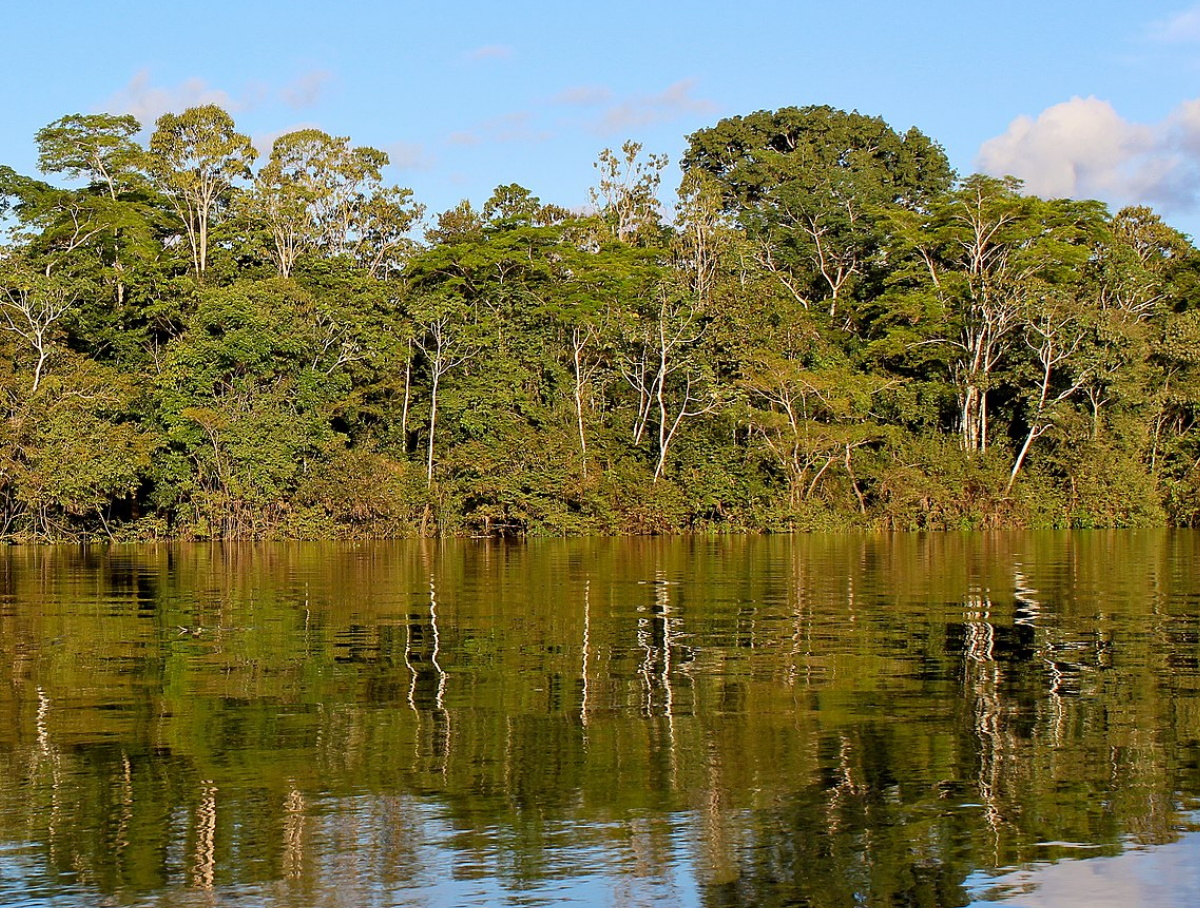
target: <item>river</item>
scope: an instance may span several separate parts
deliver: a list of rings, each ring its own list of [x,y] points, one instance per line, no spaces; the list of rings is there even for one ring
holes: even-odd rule
[[[1200,535],[1190,530],[715,538],[10,548],[0,553],[0,904],[8,906],[392,906],[501,905],[858,906],[1174,906],[1200,900]]]

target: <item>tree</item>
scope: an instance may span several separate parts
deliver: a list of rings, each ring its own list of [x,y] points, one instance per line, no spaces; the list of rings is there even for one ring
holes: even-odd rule
[[[456,243],[473,241],[482,238],[485,221],[479,212],[474,209],[469,200],[464,199],[455,207],[437,214],[434,225],[425,230],[425,239],[431,246],[452,245]]]
[[[989,397],[998,384],[1000,368],[1017,346],[1037,300],[1061,285],[1078,280],[1078,270],[1089,258],[1105,212],[1099,203],[1045,201],[1020,194],[1020,181],[974,175],[949,194],[931,204],[927,215],[897,210],[889,214],[893,258],[909,257],[907,266],[896,261],[893,282],[896,287],[887,304],[924,313],[914,318],[918,339],[910,340],[908,348],[934,344],[948,354],[947,367],[958,398],[956,427],[965,452],[986,452],[989,444]]]
[[[720,185],[726,210],[735,215],[757,247],[760,262],[804,308],[824,307],[835,316],[858,284],[878,282],[879,264],[873,260],[880,241],[879,209],[891,206],[920,210],[951,184],[952,172],[942,149],[914,128],[900,136],[880,118],[818,106],[767,111],[724,119],[715,126],[692,134],[682,164],[685,172],[705,171]]]
[[[170,201],[185,228],[196,274],[201,277],[207,269],[211,231],[214,222],[228,201],[230,190],[238,180],[248,178],[256,152],[248,136],[237,132],[232,117],[215,104],[187,109],[181,114],[166,113],[159,118],[150,141],[148,168],[158,187]]]
[[[569,268],[562,259],[573,254],[562,242],[559,226],[533,227],[516,214],[518,205],[526,207],[531,218],[541,205],[519,186],[501,187],[487,208],[495,217],[501,197],[518,201],[511,210],[488,223],[466,203],[439,216],[437,226],[428,233],[440,241],[414,259],[406,274],[412,295],[411,313],[418,327],[416,345],[422,354],[430,383],[431,431],[440,425],[443,375],[479,357],[488,365],[478,370],[465,369],[459,384],[470,383],[470,401],[465,401],[457,426],[462,437],[485,441],[487,445],[511,443],[509,436],[523,420],[517,413],[518,402],[532,407],[523,389],[537,382],[553,356],[543,344],[544,312],[555,301],[559,271]],[[427,445],[427,479],[433,481],[433,441]]]
[[[33,351],[34,357],[31,392],[37,392],[45,371],[59,323],[76,302],[79,288],[68,280],[35,271],[24,262],[11,258],[0,263],[0,329],[21,338]]]
[[[619,316],[623,329],[622,344],[617,356],[619,371],[637,395],[637,413],[634,421],[632,438],[634,445],[640,445],[649,427],[654,426],[656,456],[653,476],[655,483],[664,475],[670,447],[686,421],[714,411],[720,402],[709,362],[704,355],[702,345],[709,320],[687,295],[665,283],[657,291],[657,305],[645,307],[644,311],[625,312]]]
[[[441,383],[445,376],[475,356],[479,349],[470,336],[468,314],[453,300],[443,298],[439,300],[427,300],[417,306],[416,317],[421,327],[414,341],[425,357],[430,381],[430,406],[426,458],[427,487],[432,487],[435,461],[435,444]]]
[[[316,191],[310,186],[309,173],[303,166],[294,172],[283,165],[282,146],[294,133],[276,139],[269,162],[258,172],[251,190],[242,197],[242,205],[252,217],[260,219],[269,230],[271,239],[269,254],[281,277],[290,276],[298,257],[304,252],[315,247],[317,236],[309,208]]]
[[[591,245],[593,226],[579,222],[565,229],[561,246],[553,250],[558,266],[545,308],[559,336],[558,350],[564,359],[571,378],[571,395],[579,444],[581,476],[588,477],[588,425],[590,413],[598,399],[604,400],[602,373],[612,370],[614,357],[620,357],[619,327],[623,305],[650,293],[663,276],[652,252],[616,243],[594,250]]]
[[[145,183],[146,153],[134,139],[142,126],[133,115],[102,114],[74,114],[63,117],[38,131],[36,138],[39,150],[38,165],[42,173],[62,173],[73,179],[86,176],[93,185],[103,186],[112,200],[116,201],[120,195]]]
[[[162,248],[158,238],[165,214],[140,192],[128,192],[115,199],[95,184],[81,190],[63,189],[0,167],[0,211],[7,207],[16,215],[15,240],[23,246],[29,265],[48,275],[55,273],[112,287],[111,301],[123,306],[130,281],[136,276],[151,269]]]
[[[1090,380],[1088,367],[1076,368],[1063,382],[1062,375],[1073,362],[1086,339],[1086,310],[1082,311],[1079,301],[1050,292],[1034,303],[1033,310],[1025,315],[1024,340],[1033,355],[1038,376],[1029,411],[1026,415],[1027,430],[1025,438],[1015,457],[1004,493],[1010,493],[1034,441],[1050,429],[1053,424],[1051,409],[1071,398]]]
[[[589,192],[593,203],[618,240],[629,242],[640,236],[645,237],[653,233],[660,223],[660,205],[657,195],[662,172],[668,164],[668,158],[664,155],[649,154],[644,160],[639,160],[643,145],[633,141],[625,141],[619,153],[606,148],[600,154],[594,166],[598,172],[598,184]]]
[[[47,376],[42,392],[9,418],[6,428],[8,478],[15,484],[16,505],[25,512],[29,530],[46,542],[102,534],[112,540],[112,507],[136,494],[151,465],[151,456],[159,441],[152,425],[135,417],[140,392],[137,379],[83,358],[68,359],[64,368]]]
[[[76,114],[59,119],[38,132],[39,168],[45,173],[87,179],[87,185],[78,189],[64,189],[10,173],[0,176],[0,191],[16,199],[15,210],[24,227],[36,231],[37,236],[29,241],[30,251],[42,261],[45,271],[67,271],[110,287],[118,307],[124,305],[129,285],[152,270],[153,263],[162,251],[160,240],[165,220],[164,201],[149,188],[146,151],[133,138],[142,127],[132,115]]]
[[[720,184],[704,171],[694,170],[685,174],[679,189],[675,220],[675,234],[673,246],[675,267],[685,275],[685,283],[700,305],[707,307],[712,301],[721,273],[728,269],[728,260],[739,244],[741,238],[724,207]]]
[[[203,287],[186,331],[171,343],[155,380],[154,406],[172,444],[158,464],[161,506],[169,506],[200,535],[229,536],[263,535],[277,530],[288,514],[290,498],[334,435],[334,421],[344,422],[352,391],[352,371],[363,366],[380,344],[367,344],[369,314],[358,312],[370,301],[351,303],[352,290],[317,297],[292,280],[275,277],[261,281],[243,280],[226,287]]]
[[[425,206],[414,202],[412,190],[398,187],[379,188],[357,206],[351,225],[355,237],[354,252],[356,260],[365,267],[373,279],[381,280],[398,274],[407,260],[417,251],[417,245],[411,234],[424,216]]]
[[[872,399],[891,384],[886,377],[860,372],[818,335],[816,327],[809,322],[810,340],[799,349],[787,344],[772,344],[747,353],[739,385],[746,391],[750,425],[762,438],[788,479],[791,505],[813,498],[823,478],[843,468],[862,512],[866,512],[866,501],[853,466],[853,452],[883,438],[887,433],[872,414]]]
[[[272,257],[281,275],[288,276],[300,253],[319,250],[330,256],[354,253],[377,277],[394,267],[388,263],[401,249],[407,249],[407,235],[424,210],[412,203],[410,190],[394,187],[386,189],[380,184],[381,168],[389,162],[386,153],[370,147],[351,147],[348,137],[335,137],[316,129],[305,129],[283,135],[275,141],[268,163],[259,171],[248,202],[252,213],[256,213],[270,227],[273,243]]]
[[[1189,262],[1194,263],[1195,254],[1186,238],[1163,223],[1159,217],[1145,207],[1125,208],[1115,214],[1084,273],[1095,302],[1084,344],[1078,356],[1086,363],[1086,378],[1080,390],[1092,413],[1091,440],[1099,439],[1108,408],[1119,402],[1132,403],[1147,396],[1150,376],[1145,366],[1151,358],[1149,345],[1156,330],[1150,323],[1162,322],[1164,314],[1183,305],[1189,293],[1185,285]]]
[[[39,180],[23,176],[6,167],[0,169],[0,195],[4,200],[3,208],[14,212],[19,225],[14,232],[14,239],[23,244],[31,257],[38,259],[38,268],[48,275],[65,264],[78,264],[78,251],[95,243],[100,236],[111,227],[110,220],[119,206],[108,199],[84,192],[58,188]]]

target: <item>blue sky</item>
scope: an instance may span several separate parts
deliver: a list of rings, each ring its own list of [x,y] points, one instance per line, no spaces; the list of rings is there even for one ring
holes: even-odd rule
[[[210,101],[223,104],[264,149],[277,134],[310,125],[390,152],[390,180],[409,187],[435,213],[468,198],[480,206],[497,184],[519,182],[547,201],[570,207],[586,205],[598,151],[632,139],[672,159],[671,183],[688,134],[728,116],[791,105],[827,104],[883,117],[899,131],[915,125],[943,145],[959,172],[1015,173],[1040,195],[1098,197],[1114,205],[1147,202],[1193,236],[1200,231],[1200,2],[1046,0],[1010,3],[738,0],[682,3],[460,2],[209,2],[190,4],[112,0],[107,4],[47,1],[14,3],[5,13],[7,78],[1,87],[0,163],[35,172],[35,130],[67,113],[104,111],[136,113],[148,126],[160,113]]]

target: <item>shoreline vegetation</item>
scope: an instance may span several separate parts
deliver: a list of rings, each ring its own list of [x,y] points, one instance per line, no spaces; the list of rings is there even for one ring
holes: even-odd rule
[[[486,202],[429,215],[410,190],[384,184],[385,153],[309,128],[281,136],[262,158],[224,110],[211,105],[165,115],[146,129],[131,116],[69,114],[36,133],[41,177],[0,166],[0,362],[0,541],[19,542],[626,534],[1197,525],[1200,508],[1200,256],[1189,240],[1144,206],[1111,213],[1099,202],[1030,197],[1016,180],[954,174],[940,146],[915,128],[900,133],[878,118],[816,106],[729,117],[690,136],[677,198],[659,191],[669,162],[631,142],[600,153],[586,213],[545,203],[518,184],[500,185]]]

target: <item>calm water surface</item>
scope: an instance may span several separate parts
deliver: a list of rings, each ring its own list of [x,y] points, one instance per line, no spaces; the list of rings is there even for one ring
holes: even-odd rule
[[[879,906],[1173,906],[1200,902],[1200,535],[1188,531],[591,541],[19,549],[0,552],[0,906],[744,905]]]

